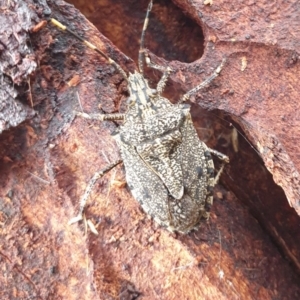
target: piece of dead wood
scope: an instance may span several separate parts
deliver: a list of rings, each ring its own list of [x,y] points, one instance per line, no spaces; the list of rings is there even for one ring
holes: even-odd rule
[[[2,135],[1,153],[3,158],[1,166],[1,258],[3,262],[0,280],[4,288],[1,297],[5,299],[32,297],[44,299],[115,299],[141,295],[150,299],[202,299],[250,299],[299,298],[298,279],[287,262],[245,207],[232,194],[219,186],[216,190],[215,203],[209,225],[203,224],[199,231],[186,236],[175,236],[156,226],[139,208],[137,203],[126,189],[110,186],[113,181],[125,181],[121,166],[102,179],[89,201],[88,216],[96,225],[99,235],[85,237],[81,226],[67,226],[68,220],[75,215],[79,198],[93,173],[119,156],[118,150],[110,135],[116,125],[106,122],[100,123],[74,119],[74,111],[80,110],[79,100],[85,112],[125,110],[126,84],[118,73],[102,59],[69,36],[48,25],[30,36],[39,67],[31,83],[32,101],[39,115],[30,122]],[[240,43],[224,42],[217,34],[225,25],[210,26],[227,10],[213,5],[204,8],[201,1],[190,5],[177,1],[197,21],[202,25],[206,39],[211,40],[202,59],[189,65],[171,61],[174,72],[171,80],[184,91],[205,78],[218,63],[223,54],[229,56],[227,66],[216,82],[202,93],[202,97],[195,101],[208,108],[218,108],[235,116],[234,121],[239,122],[240,115],[232,112],[231,99],[244,99],[239,93],[245,92],[244,86],[248,86],[249,94],[255,85],[250,79],[262,80],[249,74],[246,81],[238,81],[252,68],[249,63],[266,56],[259,53],[272,50],[251,46]],[[249,190],[264,191],[276,197],[281,193],[263,179],[262,186],[255,185],[255,178],[261,179],[266,170],[257,156],[251,156],[242,141],[238,153],[231,160],[241,162],[242,172],[231,165],[224,180],[248,199],[254,199],[252,210],[260,212],[266,223],[271,220],[270,225],[295,258],[294,263],[299,260],[295,239],[286,243],[287,229],[300,222],[287,210],[279,209],[283,195],[278,198],[275,206],[264,198],[252,198]],[[63,2],[48,1],[54,17],[75,29],[115,59],[126,70],[134,71],[135,67],[133,61],[122,54],[109,40],[104,37],[73,8]],[[281,226],[283,219],[289,226],[283,232],[279,232],[274,225],[273,214]],[[120,16],[127,24],[133,17],[120,11]],[[195,126],[200,127],[198,111],[194,106]],[[246,165],[246,161],[253,162],[258,159],[255,171]],[[258,128],[248,119],[242,119],[247,121],[245,128]],[[231,176],[237,172],[242,182]],[[33,9],[31,1],[22,1]],[[218,31],[213,35],[208,33],[208,29]],[[248,134],[254,144],[257,139]],[[296,230],[290,234],[296,239]],[[264,213],[269,207],[270,216]],[[33,27],[41,20],[34,20]],[[257,62],[252,66],[261,66]],[[202,22],[199,14],[201,8]]]

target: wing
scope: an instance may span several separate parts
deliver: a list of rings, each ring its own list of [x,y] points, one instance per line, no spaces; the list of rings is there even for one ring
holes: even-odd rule
[[[208,218],[208,212],[213,199],[212,195],[214,178],[214,169],[213,162],[207,147],[199,138],[193,125],[190,114],[188,114],[180,129],[182,136],[182,140],[179,151],[181,157],[176,161],[179,162],[182,170],[183,178],[184,194],[181,199],[176,199],[173,197],[169,196],[168,200],[169,214],[169,218],[168,226],[172,229],[180,232],[187,233],[200,223],[201,218]]]
[[[181,167],[180,162],[180,145],[182,141],[182,133],[178,130],[174,130],[153,140],[147,141],[142,143],[136,147],[138,154],[145,163],[149,169],[157,175],[162,181],[168,190],[169,194],[176,199],[181,199],[184,193],[183,180],[183,176]]]
[[[201,210],[205,207],[208,201],[212,203],[212,193],[214,184],[214,165],[209,151],[205,143],[200,140],[193,125],[190,114],[186,118],[181,130],[183,138],[182,145],[183,149],[181,151],[181,165],[182,167],[185,191],[197,204]]]
[[[189,114],[189,106],[185,105],[180,106],[171,104],[166,98],[158,97],[153,107],[145,108],[140,112],[136,112],[133,106],[132,111],[128,111],[125,122],[120,129],[120,140],[125,144],[132,148],[132,155],[138,155],[151,172],[156,174],[161,180],[170,194],[176,199],[181,199],[184,193],[183,178],[182,170],[180,162],[180,154],[182,139],[182,134],[180,130],[182,124],[185,120],[187,114]],[[135,154],[133,150],[136,149]]]
[[[122,141],[119,134],[114,135],[120,149],[126,172],[126,178],[129,189],[134,197],[141,205],[144,211],[151,216],[158,222],[163,225],[167,224],[169,219],[168,198],[168,192],[162,181],[160,179],[153,171],[146,166],[144,162],[139,156],[134,147],[132,147]]]

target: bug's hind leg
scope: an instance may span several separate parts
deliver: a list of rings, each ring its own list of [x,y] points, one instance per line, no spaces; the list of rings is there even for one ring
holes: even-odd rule
[[[112,163],[107,166],[101,170],[95,173],[93,177],[90,180],[87,186],[83,195],[80,200],[79,212],[77,216],[73,218],[69,221],[69,224],[72,224],[77,222],[83,219],[83,212],[88,198],[91,193],[91,192],[97,181],[99,179],[109,171],[122,162],[122,160],[120,159]]]

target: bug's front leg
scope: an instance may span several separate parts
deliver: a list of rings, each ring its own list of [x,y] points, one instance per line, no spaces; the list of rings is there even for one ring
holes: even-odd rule
[[[91,192],[97,181],[99,179],[116,166],[121,163],[122,163],[122,159],[119,159],[114,162],[110,164],[101,170],[95,173],[93,177],[90,180],[87,186],[83,195],[80,200],[80,204],[79,211],[78,215],[70,220],[69,223],[70,224],[76,223],[77,222],[83,219],[83,212],[88,198],[91,193]]]
[[[156,90],[157,90],[158,94],[161,94],[163,91],[165,87],[167,81],[169,77],[172,70],[170,67],[166,67],[162,66],[152,63],[150,58],[146,51],[146,49],[144,53],[145,59],[145,61],[148,67],[151,68],[159,70],[164,73],[163,74],[159,82],[158,82]]]
[[[103,176],[109,171],[122,162],[122,160],[118,159],[101,170],[95,173],[93,177],[90,180],[87,186],[83,195],[80,200],[79,212],[77,216],[73,218],[69,221],[69,225],[80,221],[83,219],[83,212],[87,201],[90,194],[98,179],[99,179]],[[112,114],[89,114],[82,112],[76,112],[77,116],[92,120],[108,121],[123,120],[125,119],[125,114],[118,113]]]

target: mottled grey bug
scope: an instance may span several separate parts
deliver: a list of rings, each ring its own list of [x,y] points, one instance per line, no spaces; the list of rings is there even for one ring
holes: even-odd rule
[[[80,208],[79,215],[71,220],[71,223],[81,220],[86,202],[96,181],[107,172],[123,161],[125,167],[127,184],[133,196],[139,202],[146,213],[153,217],[155,221],[171,230],[186,233],[198,225],[201,219],[208,219],[209,211],[213,201],[213,189],[224,167],[224,163],[229,163],[229,157],[209,148],[198,137],[192,122],[190,112],[190,106],[184,103],[191,95],[210,83],[214,78],[218,76],[226,60],[223,60],[221,64],[208,79],[185,94],[177,104],[173,104],[167,99],[161,96],[170,73],[172,70],[152,63],[144,48],[144,37],[152,7],[152,1],[150,1],[143,27],[138,61],[139,71],[129,75],[113,60],[100,50],[54,19],[50,19],[52,23],[62,29],[67,31],[104,57],[121,73],[127,82],[129,95],[127,112],[123,114],[94,114],[78,113],[76,114],[87,119],[110,120],[123,120],[124,122],[113,135],[120,149],[122,160],[118,160],[95,174],[90,181],[80,201]],[[143,75],[143,63],[144,59],[148,67],[161,70],[163,74],[156,89],[151,89]],[[214,165],[211,157],[211,153],[220,158],[223,162],[218,174],[214,177]]]

